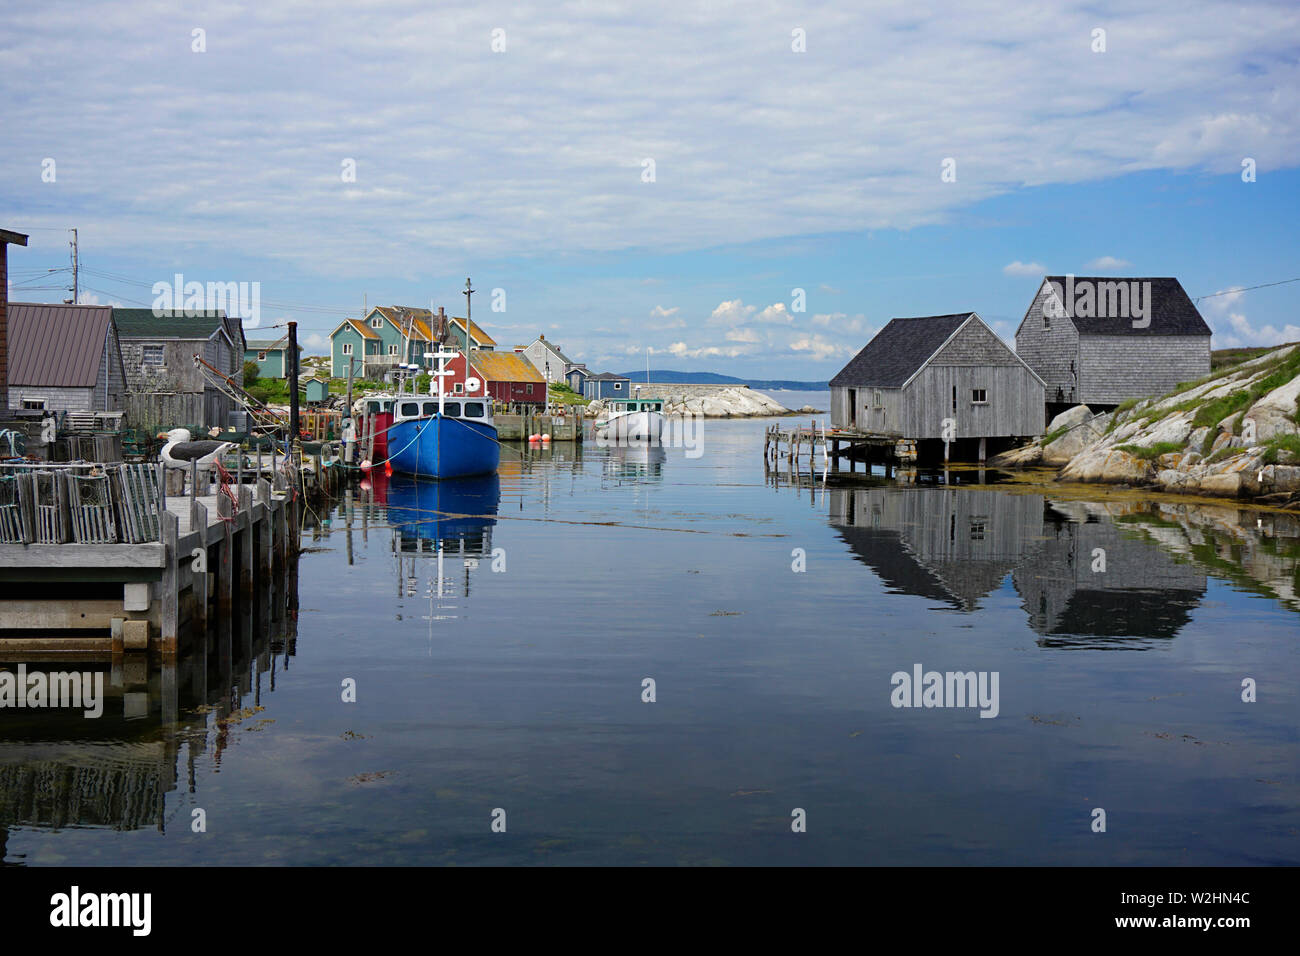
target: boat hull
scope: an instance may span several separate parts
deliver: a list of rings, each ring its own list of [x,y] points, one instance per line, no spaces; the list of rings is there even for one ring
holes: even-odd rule
[[[392,452],[390,463],[395,471],[419,477],[454,478],[495,472],[499,464],[500,454],[496,428],[485,422],[436,416],[403,420],[392,426],[387,443]]]
[[[597,426],[598,436],[608,442],[659,442],[662,436],[663,426],[663,417],[659,412],[636,411],[614,416],[604,423]]]

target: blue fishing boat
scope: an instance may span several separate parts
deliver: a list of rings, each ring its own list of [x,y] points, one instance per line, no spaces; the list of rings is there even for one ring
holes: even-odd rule
[[[393,423],[389,428],[387,444],[390,464],[395,471],[414,476],[443,479],[494,473],[499,466],[500,448],[490,403],[487,399],[449,398],[440,391],[436,397],[400,393],[393,402]],[[438,352],[439,367],[433,378],[436,385],[447,375],[445,364],[448,353]]]

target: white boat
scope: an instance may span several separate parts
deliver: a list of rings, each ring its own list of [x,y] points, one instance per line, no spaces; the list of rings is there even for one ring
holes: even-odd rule
[[[653,398],[609,399],[605,410],[597,419],[595,426],[597,438],[603,442],[614,443],[644,442],[657,443],[661,440],[663,429],[663,400]]]

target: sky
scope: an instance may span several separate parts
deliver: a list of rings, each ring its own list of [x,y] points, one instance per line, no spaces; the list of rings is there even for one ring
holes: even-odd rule
[[[261,304],[247,336],[277,339],[292,318],[309,353],[325,353],[329,331],[370,304],[432,306],[463,316],[465,278],[474,279],[473,317],[504,347],[529,343],[541,332],[597,372],[664,368],[826,381],[892,317],[976,310],[1009,343],[1044,274],[1176,276],[1198,304],[1219,348],[1300,340],[1300,282],[1239,291],[1299,277],[1300,7],[1293,3],[698,3],[433,4],[426,2],[51,2],[0,7],[0,228],[31,234],[29,248],[9,247],[11,300],[59,301],[68,295],[70,237],[78,229],[81,301],[152,306],[157,282],[256,282]]]

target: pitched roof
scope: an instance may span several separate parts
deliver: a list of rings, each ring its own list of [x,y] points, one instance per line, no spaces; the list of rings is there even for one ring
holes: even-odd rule
[[[9,353],[9,381],[11,385],[90,388],[96,385],[102,367],[106,333],[113,323],[114,309],[108,306],[11,303],[7,307]]]
[[[405,334],[407,330],[408,318],[412,333],[428,341],[432,341],[432,322],[433,314],[430,309],[399,306],[376,306],[370,312],[377,311],[399,330]]]
[[[499,381],[544,383],[545,379],[527,359],[515,352],[501,352],[477,351],[470,354],[470,363],[486,381]]]
[[[1211,335],[1211,330],[1177,279],[1172,277],[1105,277],[1073,276],[1077,296],[1080,283],[1091,283],[1095,285],[1103,283],[1150,283],[1150,302],[1142,303],[1149,311],[1150,325],[1136,329],[1130,321],[1124,321],[1112,316],[1099,317],[1069,316],[1079,332],[1084,334],[1131,335]],[[1064,292],[1067,276],[1046,276],[1043,282],[1051,282]]]
[[[346,326],[355,331],[364,338],[369,339],[378,339],[381,337],[360,320],[354,319],[346,319],[330,333],[330,339]]]
[[[619,375],[613,373],[603,372],[604,373],[592,374],[588,376],[590,380],[607,381],[630,381],[627,376]]]
[[[282,337],[281,339],[275,340],[247,340],[246,345],[246,351],[286,351],[288,347],[287,337]],[[297,349],[302,352],[305,348],[300,344]]]
[[[471,335],[480,345],[489,345],[494,346],[498,343],[486,334],[478,324],[471,321],[470,319],[469,323]],[[467,320],[463,317],[454,317],[450,319],[462,329],[464,329]]]
[[[113,308],[113,316],[120,337],[129,339],[152,338],[206,339],[218,330],[230,335],[224,310],[205,310],[193,315],[186,315],[184,310],[165,310],[156,315],[153,309],[146,308]]]
[[[564,354],[561,348],[553,342],[545,339],[544,334],[539,334],[538,338],[533,344],[541,344],[547,348],[563,362],[568,365],[574,364],[570,358]]]
[[[966,312],[936,316],[892,319],[830,382],[830,386],[900,387],[975,313]]]

